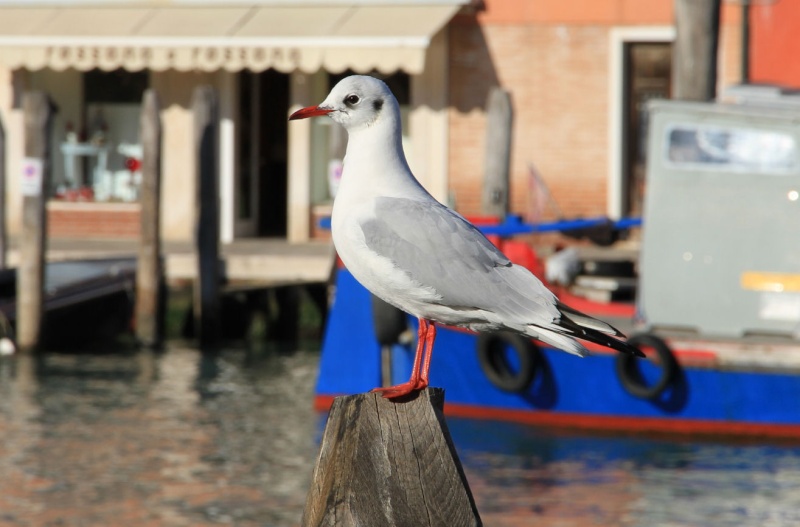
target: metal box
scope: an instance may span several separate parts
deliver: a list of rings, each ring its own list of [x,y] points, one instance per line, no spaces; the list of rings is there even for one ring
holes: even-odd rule
[[[733,104],[656,101],[650,103],[647,170],[638,306],[643,321],[649,329],[668,328],[691,330],[706,336],[740,337],[749,334],[779,334],[797,338],[800,333],[800,144],[800,107],[795,96],[762,101]]]

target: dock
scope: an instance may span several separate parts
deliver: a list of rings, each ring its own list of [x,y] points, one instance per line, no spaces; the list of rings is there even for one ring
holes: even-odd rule
[[[45,253],[46,262],[42,310],[47,331],[42,333],[40,342],[48,347],[65,346],[104,341],[130,329],[134,316],[138,243],[134,240],[102,240],[53,238],[48,241]],[[327,288],[335,262],[335,253],[331,242],[295,244],[275,239],[250,239],[220,246],[219,262],[221,302],[226,307],[219,320],[226,320],[224,335],[233,338],[243,336],[254,310],[264,309],[265,292],[272,290],[281,304],[279,316],[286,339],[296,334],[299,296],[294,291],[304,287],[323,313],[326,309]],[[0,271],[0,338],[13,336],[19,343],[20,309],[17,286],[20,251],[17,241],[13,239],[6,258],[7,268]],[[167,243],[162,244],[166,286],[179,289],[196,282],[199,266],[193,243]],[[197,336],[191,315],[187,315],[183,331],[185,336]]]
[[[295,244],[279,239],[252,238],[221,245],[224,280],[228,288],[269,287],[324,283],[330,278],[335,259],[334,249],[330,241],[324,241]],[[135,240],[110,240],[53,238],[48,240],[46,259],[50,262],[136,257],[138,244]],[[169,284],[178,284],[194,280],[197,272],[197,259],[192,242],[175,242],[165,241],[163,253],[165,260],[166,278]],[[7,260],[9,267],[16,267],[19,263],[18,244],[12,238]]]

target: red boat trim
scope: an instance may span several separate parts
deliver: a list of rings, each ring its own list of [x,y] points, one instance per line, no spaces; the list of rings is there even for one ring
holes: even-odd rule
[[[565,288],[553,286],[549,284],[545,284],[549,286],[558,297],[560,301],[572,308],[594,317],[615,317],[633,319],[636,314],[636,307],[633,303],[615,302],[598,302],[569,293]]]
[[[699,437],[735,437],[757,439],[781,439],[800,440],[800,424],[774,424],[709,420],[618,416],[504,409],[453,403],[445,403],[445,414],[449,417],[455,417],[513,422],[524,424],[561,428],[606,431],[631,432],[639,434],[650,434]],[[335,396],[327,395],[316,395],[314,403],[315,411],[328,411],[333,403]]]
[[[326,395],[316,395],[314,401],[314,410],[320,412],[325,412],[329,411],[331,407],[336,396]]]

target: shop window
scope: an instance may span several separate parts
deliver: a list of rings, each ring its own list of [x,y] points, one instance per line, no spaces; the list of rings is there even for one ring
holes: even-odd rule
[[[141,181],[140,171],[142,152],[139,136],[141,101],[149,80],[147,72],[111,71],[92,70],[83,74],[83,98],[80,122],[66,122],[60,149],[63,160],[63,171],[54,183],[54,198],[67,201],[130,202],[138,200]]]

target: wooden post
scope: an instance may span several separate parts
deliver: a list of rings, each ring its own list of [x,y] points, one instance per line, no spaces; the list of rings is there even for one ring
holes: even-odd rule
[[[275,287],[274,290],[276,304],[278,308],[277,318],[274,325],[274,331],[270,336],[271,339],[275,339],[293,347],[297,346],[299,328],[301,299],[302,289],[298,286],[288,285],[290,286]]]
[[[675,0],[676,39],[673,47],[672,78],[672,99],[706,101],[715,99],[717,75],[717,55],[721,0]]]
[[[22,226],[20,241],[20,262],[17,274],[17,338],[19,348],[24,351],[36,348],[40,342],[43,311],[43,293],[47,228],[46,215],[46,194],[50,186],[50,133],[54,108],[47,94],[38,91],[25,93],[23,97],[23,107],[25,127],[24,150],[25,155],[22,168],[21,193],[23,197]]]
[[[141,230],[138,254],[136,282],[136,333],[138,341],[147,346],[156,346],[162,341],[163,317],[161,297],[163,289],[163,272],[161,254],[160,221],[161,153],[161,144],[162,132],[160,116],[160,104],[157,93],[149,88],[144,94],[140,125],[143,151],[141,169],[142,173],[141,192]]]
[[[393,402],[373,393],[336,398],[330,411],[301,524],[305,527],[353,527],[362,525],[392,527],[447,527],[478,526],[482,524],[443,416],[444,390],[437,388],[428,388],[409,401]]]
[[[509,92],[501,88],[497,87],[491,90],[487,102],[487,127],[486,144],[485,175],[482,202],[482,210],[484,214],[503,218],[509,213],[509,181],[513,118],[513,111]]]
[[[213,345],[220,336],[219,245],[218,137],[218,103],[216,94],[211,86],[198,86],[194,91],[192,104],[194,116],[195,138],[196,179],[197,193],[195,214],[196,224],[196,248],[198,260],[198,271],[194,289],[194,303],[195,333],[199,338],[201,345]]]
[[[8,243],[6,221],[6,211],[8,210],[6,200],[6,142],[5,129],[3,125],[2,119],[0,119],[0,270],[5,269],[7,265],[7,259]]]

